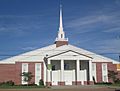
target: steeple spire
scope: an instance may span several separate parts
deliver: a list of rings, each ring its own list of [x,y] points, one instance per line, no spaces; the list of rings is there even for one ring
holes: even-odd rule
[[[63,32],[63,28],[62,15],[62,5],[60,5],[60,23],[59,30],[62,30]]]
[[[55,41],[56,45],[57,43],[58,42],[63,44],[62,45],[68,44],[68,38],[65,38],[65,32],[63,30],[63,22],[62,9],[62,5],[60,3],[60,16],[59,20],[60,18],[59,23],[59,28],[58,35]],[[63,41],[65,43],[62,43]]]
[[[63,23],[62,10],[62,5],[60,5],[60,20],[59,20],[60,22],[59,26],[58,37],[57,36],[56,41],[68,41],[65,37],[65,32],[63,30]]]

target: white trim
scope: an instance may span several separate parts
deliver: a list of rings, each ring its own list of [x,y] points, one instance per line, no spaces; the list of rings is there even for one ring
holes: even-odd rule
[[[43,65],[44,69],[44,83],[46,86],[47,76],[47,70],[46,63],[44,61],[43,63],[44,67]]]
[[[24,72],[28,72],[28,63],[22,63],[22,74]],[[23,80],[24,79],[23,75],[21,78],[21,82],[22,84],[26,84],[28,83]]]
[[[51,82],[51,69],[48,69],[48,66],[47,69],[47,82]],[[51,60],[49,59],[48,58],[47,66],[50,65],[51,64]]]
[[[61,59],[61,81],[64,81],[64,61],[65,60]]]
[[[92,63],[92,77],[96,78],[95,79],[95,82],[97,82],[96,71],[96,63]]]
[[[93,61],[89,60],[89,80],[92,81],[93,81],[92,76],[92,62]]]
[[[104,82],[108,82],[108,74],[107,67],[107,63],[102,63],[102,81]]]
[[[35,84],[39,85],[39,82],[41,78],[41,63],[35,63]]]
[[[77,81],[80,81],[79,73],[80,69],[80,60],[78,59],[76,60],[77,72],[76,70],[77,74]]]

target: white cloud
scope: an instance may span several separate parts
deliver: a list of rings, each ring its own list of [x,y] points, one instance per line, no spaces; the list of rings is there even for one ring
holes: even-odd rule
[[[66,23],[66,28],[71,28],[75,30],[79,30],[80,31],[76,31],[74,32],[82,33],[89,32],[94,30],[94,28],[97,29],[101,29],[101,31],[106,32],[115,32],[119,30],[120,28],[120,14],[117,10],[117,12],[104,13],[98,14],[89,15],[84,17],[79,17]]]
[[[29,50],[33,50],[37,48],[35,47],[25,47],[21,49],[26,51]]]
[[[96,42],[97,46],[96,45],[96,49],[99,49],[98,52],[109,53],[120,53],[120,39],[109,39],[107,40],[103,40]]]
[[[104,32],[120,32],[120,27],[115,27],[108,29],[104,30]]]

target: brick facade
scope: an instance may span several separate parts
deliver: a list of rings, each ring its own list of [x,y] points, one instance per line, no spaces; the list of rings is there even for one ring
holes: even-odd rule
[[[9,80],[15,81],[16,76],[15,75],[16,70],[15,69],[15,65],[13,64],[0,64],[0,82],[10,81]]]
[[[102,82],[102,63],[107,63],[107,66],[108,70],[111,70],[116,72],[117,70],[116,66],[117,68],[116,64],[114,64],[111,62],[93,62],[96,63],[96,77],[97,75],[96,79],[97,77],[97,82]],[[118,72],[119,74],[118,75],[120,79],[120,72]],[[110,81],[112,80],[108,79],[109,82],[112,82]]]
[[[65,82],[58,82],[58,85],[64,86],[65,84]]]
[[[81,85],[81,81],[72,81],[72,85]]]
[[[28,63],[28,71],[32,73],[33,77],[30,83],[30,84],[35,82],[35,63],[39,63],[37,62],[17,62],[14,64],[0,64],[0,82],[3,82],[11,80],[14,82],[15,82],[16,86],[17,85],[21,84],[21,76],[20,75],[22,71],[22,63]],[[42,80],[44,77],[44,71],[43,73],[44,69],[43,64],[42,62],[38,62],[41,63],[41,71],[42,69],[41,75]]]
[[[68,45],[68,41],[56,41],[55,43],[57,48],[58,47],[64,45]]]
[[[40,62],[17,62],[14,64],[0,64],[0,82],[3,82],[11,80],[15,82],[16,86],[17,85],[21,84],[21,77],[20,75],[22,71],[22,63],[28,63],[28,71],[31,72],[32,72],[33,76],[35,76],[35,63],[40,63]],[[93,62],[96,63],[96,74],[97,82],[102,82],[102,63],[104,62]],[[110,70],[117,71],[116,64],[114,64],[111,62],[107,62],[106,61],[108,70]],[[41,69],[42,70],[41,74],[41,78],[44,79],[44,69],[43,62],[41,62]],[[79,81],[73,81],[72,84],[75,85],[81,85],[81,82]],[[65,85],[65,82],[58,82],[58,85]],[[35,81],[35,77],[34,77],[33,77],[30,83],[34,83]],[[47,82],[46,81],[47,85],[51,86],[51,82]],[[89,83],[86,81],[83,83],[86,85]],[[118,76],[120,79],[120,71],[117,72],[119,73]],[[89,82],[90,85],[94,84],[92,83],[94,82]],[[111,82],[110,78],[109,81],[110,82]]]

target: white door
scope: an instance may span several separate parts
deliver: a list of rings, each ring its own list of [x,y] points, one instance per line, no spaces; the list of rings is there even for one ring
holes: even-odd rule
[[[84,81],[87,81],[87,75],[86,70],[80,70],[79,73],[79,80],[81,81],[81,85],[84,85]]]
[[[65,80],[65,85],[72,85],[72,79],[71,81],[72,77],[70,76],[67,77],[66,75]]]
[[[72,85],[72,81],[75,81],[75,70],[66,70],[65,72],[64,70],[64,75],[65,85]]]
[[[55,71],[52,71],[52,85],[58,85],[58,81],[60,81],[60,76],[59,72],[60,74],[59,70]]]

